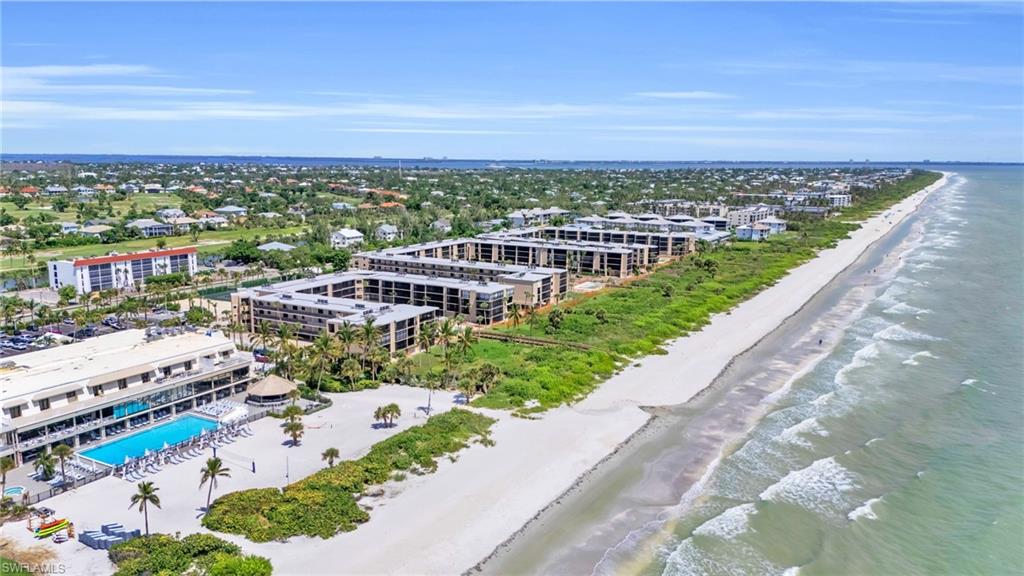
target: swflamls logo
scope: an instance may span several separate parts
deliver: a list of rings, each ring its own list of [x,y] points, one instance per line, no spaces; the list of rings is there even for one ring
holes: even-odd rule
[[[52,575],[60,575],[69,573],[66,566],[62,563],[34,564],[23,562],[19,563],[13,562],[4,562],[0,564],[0,574],[21,574],[27,572],[35,574]]]

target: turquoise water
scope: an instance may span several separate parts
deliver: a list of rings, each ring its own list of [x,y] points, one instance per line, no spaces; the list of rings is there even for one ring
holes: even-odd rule
[[[735,450],[724,456],[700,489],[695,502],[677,517],[670,535],[638,571],[644,574],[1004,574],[1024,571],[1024,431],[1022,267],[1022,170],[1005,168],[964,171],[925,205],[918,216],[921,235],[901,256],[902,265],[885,288],[850,327],[833,353],[783,394]]]
[[[12,486],[4,489],[3,495],[8,497],[13,496],[19,496],[24,492],[25,488],[22,486]]]
[[[654,423],[531,525],[514,543],[483,569],[485,574],[638,574],[646,576],[800,574],[1024,574],[1024,290],[1024,168],[975,168],[957,167],[959,174],[781,327],[735,360],[706,392],[686,405],[659,409]],[[814,351],[819,338],[835,347]]]
[[[155,451],[163,448],[165,444],[172,445],[189,439],[199,435],[204,430],[210,431],[217,428],[217,423],[207,419],[190,415],[186,415],[174,420],[91,449],[79,453],[83,456],[110,465],[120,465],[125,463],[126,457],[134,459],[144,456],[147,451]]]

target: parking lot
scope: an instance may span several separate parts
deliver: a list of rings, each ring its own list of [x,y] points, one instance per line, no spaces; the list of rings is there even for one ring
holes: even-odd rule
[[[9,358],[25,353],[73,341],[78,341],[130,328],[135,324],[135,319],[118,321],[112,316],[98,323],[76,326],[73,321],[67,319],[63,322],[31,327],[24,330],[18,330],[11,334],[0,334],[0,358]],[[148,326],[157,326],[164,321],[183,316],[181,313],[162,310],[150,312],[138,320],[145,320]]]

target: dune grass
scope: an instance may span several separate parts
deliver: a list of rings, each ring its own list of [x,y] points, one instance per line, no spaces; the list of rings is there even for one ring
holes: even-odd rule
[[[593,346],[592,350],[583,351],[556,347],[541,348],[490,340],[478,343],[459,371],[470,376],[484,362],[496,365],[503,375],[488,393],[474,401],[474,405],[527,412],[547,409],[582,398],[629,359],[662,352],[661,346],[667,341],[701,329],[715,313],[724,312],[778,281],[795,267],[815,257],[821,249],[831,247],[861,225],[857,223],[938,180],[937,173],[919,173],[908,180],[860,195],[857,206],[832,219],[791,222],[795,229],[762,242],[735,242],[702,254],[692,254],[656,271],[646,278],[588,297],[583,297],[560,304],[555,311],[540,313],[534,322],[498,329],[509,334],[540,337]],[[421,369],[438,370],[437,366],[421,365]],[[561,318],[553,323],[552,314]]]

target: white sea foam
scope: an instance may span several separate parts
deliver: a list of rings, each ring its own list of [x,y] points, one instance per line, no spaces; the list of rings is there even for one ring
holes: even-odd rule
[[[875,339],[898,342],[915,341],[937,341],[942,339],[940,338],[910,330],[899,325],[894,325],[877,332],[873,336]]]
[[[919,365],[919,358],[930,358],[935,359],[939,358],[938,356],[930,352],[931,351],[924,350],[915,353],[901,363],[904,365],[915,366]]]
[[[845,494],[857,487],[856,476],[832,457],[827,457],[816,461],[803,469],[792,471],[777,482],[764,490],[758,497],[763,500],[777,502],[788,502],[818,513],[833,513],[846,506]]]
[[[878,442],[882,441],[882,437],[874,437],[866,442],[864,446],[870,446]]]
[[[971,379],[964,380],[961,384],[963,386],[972,388],[988,394],[996,395],[996,392],[990,390],[985,388],[978,385],[979,380],[971,378]]]
[[[726,539],[732,539],[748,530],[750,517],[757,513],[756,506],[752,503],[748,503],[729,508],[717,516],[711,518],[696,528],[692,533],[696,535],[716,537]]]
[[[866,501],[848,514],[848,519],[851,521],[856,521],[861,518],[872,519],[877,519],[877,516],[873,509],[874,505],[883,499],[879,497],[877,498],[873,498]]]
[[[898,298],[906,294],[907,292],[906,288],[897,284],[893,283],[877,298],[877,301],[884,304],[894,305],[900,302]]]
[[[778,437],[778,440],[785,443],[793,444],[809,448],[813,447],[812,443],[803,435],[814,435],[824,437],[829,436],[829,431],[822,426],[816,417],[811,417],[785,429]]]
[[[910,315],[926,314],[931,312],[931,310],[912,306],[903,302],[899,302],[892,306],[891,306],[883,311],[884,313],[892,315],[899,315],[903,314]]]
[[[834,377],[834,382],[838,385],[842,386],[846,384],[847,380],[847,374],[851,371],[869,365],[871,360],[878,358],[880,351],[876,343],[873,342],[855,352],[850,362],[838,370]]]

